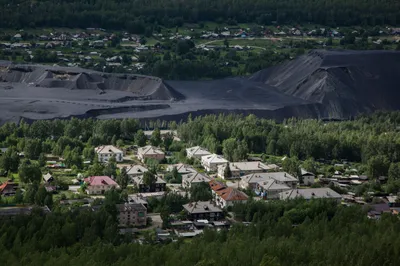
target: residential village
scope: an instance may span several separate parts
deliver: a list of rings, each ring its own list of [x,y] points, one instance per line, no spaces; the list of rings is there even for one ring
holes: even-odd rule
[[[230,26],[226,25],[188,25],[175,29],[169,29],[163,28],[158,31],[146,36],[122,32],[114,32],[99,28],[75,29],[52,29],[0,32],[0,47],[2,51],[0,59],[21,62],[46,63],[64,66],[89,68],[105,72],[111,72],[140,73],[145,68],[147,63],[146,54],[150,52],[154,55],[163,56],[164,52],[171,50],[172,42],[182,40],[191,41],[199,51],[216,51],[228,48],[239,53],[253,50],[257,53],[272,47],[277,54],[280,50],[300,47],[297,42],[307,42],[306,48],[323,48],[327,46],[336,45],[345,37],[347,33],[362,38],[364,33],[368,32],[369,43],[380,49],[398,44],[400,29],[388,27],[370,29],[356,28],[341,28],[329,29],[321,26],[309,25],[280,26],[275,24],[271,26],[245,25]],[[333,44],[327,43],[327,38],[333,38]]]
[[[164,139],[169,138],[175,143],[181,142],[175,131],[162,131],[157,130],[146,133],[148,139],[145,146],[127,145],[120,146],[108,144],[94,148],[95,158],[94,162],[84,161],[85,167],[95,164],[116,165],[118,174],[125,173],[127,180],[127,185],[115,176],[85,176],[76,169],[69,169],[65,167],[64,159],[50,154],[46,155],[47,161],[41,184],[48,193],[53,193],[54,201],[66,208],[98,211],[105,197],[111,191],[123,189],[125,196],[125,202],[116,204],[121,234],[128,232],[140,235],[143,231],[151,231],[155,233],[158,241],[182,237],[189,238],[202,233],[205,228],[218,230],[227,229],[234,223],[242,223],[234,215],[232,211],[233,206],[251,201],[283,201],[301,198],[306,200],[321,199],[331,199],[345,206],[359,204],[368,209],[368,218],[379,219],[384,212],[396,215],[400,212],[400,201],[396,195],[368,193],[367,197],[356,192],[358,188],[369,181],[368,177],[358,172],[354,165],[345,161],[330,166],[336,169],[334,175],[326,176],[300,168],[296,175],[286,172],[282,166],[287,157],[269,159],[264,156],[249,155],[249,161],[230,162],[221,155],[212,153],[200,146],[190,147],[183,143],[179,144],[186,146],[185,153],[180,156],[169,151],[160,145]],[[4,205],[0,210],[0,218],[9,219],[17,215],[30,215],[35,207],[30,205]],[[10,179],[3,182],[0,186],[0,194],[2,199],[15,196],[20,184]],[[168,213],[154,206],[165,198],[177,196],[184,202],[170,206]],[[67,185],[62,186],[56,181],[62,177],[68,177]],[[159,140],[156,147],[150,139],[156,136]],[[380,177],[378,181],[383,184],[387,181],[387,177]],[[48,206],[41,207],[46,214],[51,211]],[[3,154],[8,148],[1,148]]]

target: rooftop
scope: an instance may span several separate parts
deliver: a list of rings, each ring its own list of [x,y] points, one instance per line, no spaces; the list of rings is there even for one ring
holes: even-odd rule
[[[211,154],[211,155],[202,156],[201,159],[203,161],[207,162],[208,164],[213,163],[227,163],[229,162],[220,155],[215,154]]]
[[[109,177],[107,176],[92,176],[88,178],[85,178],[85,182],[89,184],[91,186],[111,185],[117,185],[117,183]]]
[[[206,182],[210,182],[211,179],[207,176],[206,175],[195,172],[196,173],[190,173],[182,176],[182,180],[186,182],[193,183]]]
[[[191,214],[205,213],[209,213],[222,212],[222,210],[218,207],[216,206],[212,203],[208,201],[200,201],[198,202],[190,203],[183,205],[183,208]]]
[[[215,191],[218,191],[226,188],[227,187],[224,183],[214,180],[210,180],[212,181],[209,181],[210,188]]]
[[[303,197],[304,199],[321,198],[325,198],[340,199],[343,197],[342,196],[333,190],[329,188],[311,188],[309,189],[295,189],[283,192],[280,193],[281,197],[281,199],[292,199],[300,197]]]
[[[251,161],[253,162],[235,162],[229,163],[229,164],[231,171],[251,171],[264,170],[268,170],[277,169],[278,167],[277,165],[273,164],[267,165],[261,162],[255,161]],[[226,167],[226,165],[220,165],[218,168],[223,171]]]
[[[119,212],[128,211],[141,211],[143,212],[147,210],[145,206],[143,204],[139,203],[125,203],[123,204],[117,204],[116,206]]]
[[[146,146],[138,148],[138,154],[148,154],[146,155],[154,154],[152,155],[157,154],[164,154],[164,153],[160,148],[149,145]]]
[[[143,173],[148,171],[148,169],[143,166],[139,165],[131,165],[131,166],[127,168],[127,174],[130,175],[139,174],[143,174]]]
[[[215,192],[226,201],[238,201],[247,200],[248,198],[248,196],[243,192],[234,188],[229,187]]]
[[[167,171],[171,172],[172,171],[174,167],[176,167],[178,171],[178,173],[182,174],[193,173],[197,171],[195,170],[191,167],[184,164],[179,163],[181,164],[170,165],[167,167]]]
[[[114,154],[119,153],[124,153],[121,150],[116,147],[112,145],[106,145],[104,146],[100,146],[95,148],[95,152],[99,154],[110,154],[110,153]]]
[[[199,146],[194,146],[196,147],[192,147],[187,149],[186,150],[189,155],[190,152],[190,154],[202,156],[209,155],[211,154],[208,150]]]
[[[133,182],[139,185],[139,184],[143,184],[143,175],[139,175],[141,176],[136,176],[132,178]],[[158,184],[166,184],[166,180],[165,182],[160,176],[156,175],[157,179],[155,183]]]
[[[280,182],[298,182],[298,179],[297,179],[291,175],[285,172],[273,172],[269,173],[255,173],[243,176],[241,180],[247,183],[257,183],[268,180],[273,179]]]

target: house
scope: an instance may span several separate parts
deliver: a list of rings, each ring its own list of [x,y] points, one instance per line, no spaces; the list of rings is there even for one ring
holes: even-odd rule
[[[122,162],[123,160],[123,151],[114,146],[110,145],[105,145],[107,146],[100,146],[95,148],[95,152],[98,156],[99,163],[100,162],[108,162],[111,157],[115,156],[116,161],[118,162]]]
[[[195,172],[187,174],[186,174],[182,176],[182,187],[186,189],[190,189],[192,185],[201,183],[205,182],[209,183],[211,180],[209,177],[203,174]]]
[[[307,186],[314,184],[315,176],[313,173],[309,172],[308,172],[302,168],[301,171],[301,179],[303,184]]]
[[[216,192],[224,189],[228,187],[223,183],[216,180],[212,180],[208,182],[214,196],[216,195]]]
[[[5,154],[7,152],[8,148],[0,148],[0,155],[3,154]]]
[[[53,182],[54,180],[54,176],[53,178],[52,174],[48,173],[44,175],[43,174],[43,178],[44,182],[49,183]]]
[[[288,185],[279,183],[275,180],[273,179],[269,179],[271,180],[262,181],[257,183],[255,191],[256,194],[259,195],[264,199],[278,199],[279,197],[279,193],[290,190],[291,189]]]
[[[389,206],[385,203],[379,203],[381,204],[376,204],[366,205],[366,208],[370,208],[367,215],[369,219],[380,219],[381,215],[384,213],[390,213],[392,212]]]
[[[237,189],[229,187],[226,187],[226,188],[219,190],[216,191],[216,199],[215,197],[216,204],[222,208],[228,207],[232,206],[237,203],[244,203],[248,200],[248,196],[243,192]]]
[[[318,199],[325,198],[334,199],[338,201],[342,200],[342,196],[333,190],[329,188],[312,188],[308,189],[294,189],[280,193],[278,197],[282,200],[286,200],[298,198],[303,198],[307,200],[314,199]]]
[[[120,226],[146,226],[147,222],[147,211],[146,207],[139,203],[126,203],[124,204],[118,204],[116,205],[118,212],[117,218]]]
[[[145,159],[153,159],[159,161],[163,160],[165,157],[165,156],[164,152],[160,149],[156,147],[148,145],[147,146],[141,147],[138,150],[137,156],[139,160],[143,161],[144,163]]]
[[[201,164],[208,172],[211,171],[217,171],[218,165],[225,165],[229,162],[221,156],[216,154],[212,154],[210,155],[202,156],[201,159]]]
[[[127,168],[127,173],[130,178],[143,175],[143,173],[147,172],[148,170],[148,169],[141,165],[131,165],[131,166]]]
[[[235,162],[229,163],[229,167],[231,171],[231,177],[234,178],[239,178],[242,176],[247,175],[253,173],[260,173],[264,172],[277,170],[279,168],[276,164],[267,165],[261,162],[255,161],[251,162]],[[226,168],[228,164],[224,164],[222,165],[218,165],[217,170],[218,168],[218,176],[222,178],[224,178],[224,173]]]
[[[399,198],[398,196],[388,196],[386,197],[388,204],[388,206],[391,207],[400,207],[400,203]]]
[[[195,173],[196,171],[196,170],[189,166],[187,166],[184,164],[177,164],[173,165],[169,165],[167,168],[167,171],[171,173],[176,166],[176,168],[179,174],[184,175],[184,174]]]
[[[274,183],[285,185],[292,189],[296,188],[298,183],[300,181],[291,175],[285,172],[272,172],[270,173],[258,173],[247,175],[242,177],[240,183],[239,181],[239,186],[244,189],[250,188],[254,190],[255,189],[257,189],[258,184],[264,182],[266,182],[270,180],[275,180],[276,182]]]
[[[214,221],[219,220],[223,218],[223,211],[213,203],[209,201],[198,201],[200,202],[189,203],[182,206],[187,214],[188,221],[189,220],[194,220],[205,219],[209,221]]]
[[[15,195],[16,191],[18,188],[18,184],[13,182],[7,181],[0,185],[0,195],[3,196],[11,196]]]
[[[145,192],[161,192],[166,190],[166,183],[161,177],[157,175],[156,177],[156,181],[153,185],[149,186],[143,182],[143,175],[140,176],[137,176],[132,178],[132,181],[135,186],[140,190],[138,191],[142,193]]]
[[[93,177],[85,178],[84,180],[87,185],[87,193],[90,194],[103,194],[107,191],[112,189],[113,188],[118,188],[118,184],[108,176],[91,176]]]
[[[199,146],[194,146],[196,147],[193,147],[186,149],[187,157],[188,158],[190,159],[191,158],[201,159],[201,157],[209,155],[211,155],[211,153],[207,150]]]

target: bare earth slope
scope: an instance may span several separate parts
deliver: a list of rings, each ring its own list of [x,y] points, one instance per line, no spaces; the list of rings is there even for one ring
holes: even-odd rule
[[[109,74],[77,68],[56,67],[37,65],[12,65],[8,62],[0,62],[0,124],[9,121],[19,121],[22,117],[29,120],[77,117],[116,118],[134,117],[139,118],[158,118],[178,120],[190,113],[195,115],[214,113],[253,113],[257,115],[280,119],[293,116],[302,117],[345,119],[363,112],[369,112],[380,109],[391,110],[400,110],[399,100],[400,53],[392,51],[314,51],[281,65],[260,71],[248,78],[232,78],[210,81],[164,81],[160,78],[140,75]]]

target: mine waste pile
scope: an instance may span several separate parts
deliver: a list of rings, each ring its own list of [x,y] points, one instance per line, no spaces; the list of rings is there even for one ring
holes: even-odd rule
[[[347,119],[362,113],[368,113],[378,110],[400,110],[400,81],[400,52],[392,51],[335,51],[316,50],[280,65],[262,70],[249,77],[235,77],[209,81],[167,81],[151,76],[124,74],[109,74],[78,68],[74,68],[38,65],[16,65],[9,62],[0,61],[0,124],[10,121],[48,119],[77,117],[84,118],[92,117],[101,119],[130,117],[145,119],[153,119],[180,120],[189,114],[196,115],[219,113],[233,113],[254,114],[279,120],[290,117],[330,119]]]

